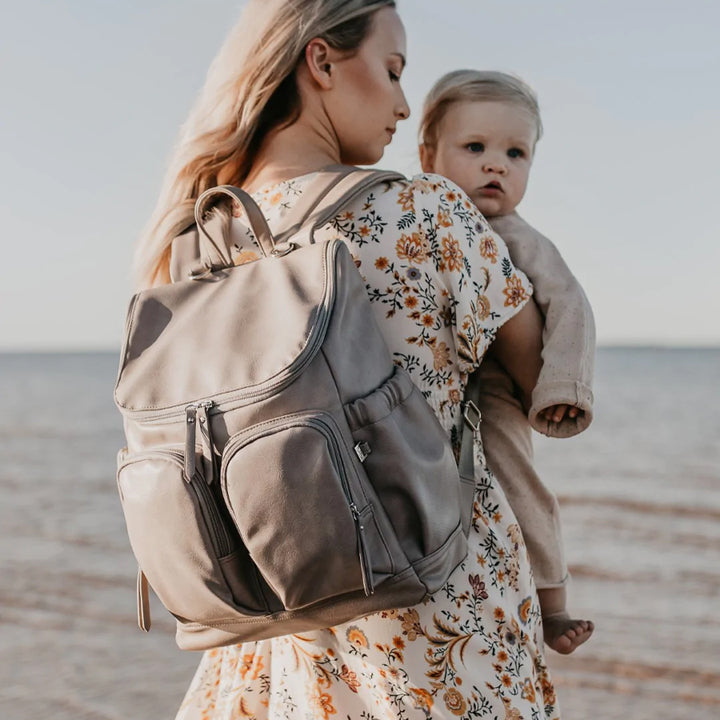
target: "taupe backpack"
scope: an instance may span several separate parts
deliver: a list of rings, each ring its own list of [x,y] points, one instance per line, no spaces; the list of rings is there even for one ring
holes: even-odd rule
[[[347,202],[374,185],[398,179],[396,174],[340,168],[320,174],[282,233],[273,237],[259,208],[242,189],[225,186],[209,190],[196,201],[196,226],[177,240],[177,257],[194,257],[203,264],[185,279],[137,293],[130,304],[115,398],[123,417],[128,446],[119,453],[117,480],[131,545],[139,564],[138,595],[140,627],[149,629],[147,581],[177,621],[177,643],[183,649],[202,649],[331,626],[379,610],[413,605],[440,588],[466,554],[473,492],[470,430],[464,436],[465,469],[461,478],[448,440],[431,409],[403,369],[395,366],[373,316],[364,284],[343,241],[314,242],[314,231],[336,216]],[[207,202],[231,195],[243,207],[264,257],[236,267],[232,264],[222,212],[205,222]]]

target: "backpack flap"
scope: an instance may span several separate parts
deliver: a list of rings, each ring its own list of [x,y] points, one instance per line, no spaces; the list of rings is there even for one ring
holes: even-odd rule
[[[202,281],[186,280],[142,291],[133,298],[128,314],[125,344],[115,394],[117,404],[125,411],[159,412],[183,409],[188,403],[213,397],[219,402],[261,394],[290,380],[298,370],[316,351],[325,331],[335,291],[335,257],[339,243],[322,243],[282,257],[273,257],[214,272]]]

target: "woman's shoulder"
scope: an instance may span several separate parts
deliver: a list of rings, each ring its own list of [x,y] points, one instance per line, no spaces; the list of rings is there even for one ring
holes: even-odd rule
[[[448,203],[454,205],[459,202],[466,210],[477,210],[463,190],[451,180],[439,174],[427,173],[420,173],[391,182],[390,186],[403,202],[413,202],[426,205],[436,203]]]
[[[360,213],[374,212],[386,216],[396,216],[406,224],[411,224],[430,215],[441,220],[448,219],[449,214],[467,219],[472,215],[474,227],[480,220],[484,229],[490,227],[461,188],[449,179],[437,174],[423,173],[405,177],[400,173],[380,171],[377,184],[371,185],[343,209],[345,216],[350,210],[355,217]],[[300,177],[266,186],[252,194],[267,217],[283,216],[313,187],[318,173],[310,173]]]
[[[452,228],[465,234],[474,235],[492,232],[488,222],[462,189],[452,181],[441,175],[429,173],[422,173],[383,183],[384,187],[380,192],[375,188],[355,204],[367,210],[371,209],[381,214],[395,216],[398,223],[398,229],[408,229],[415,225],[439,228]]]
[[[462,190],[451,180],[441,175],[433,173],[420,173],[398,179],[394,184],[423,196],[443,194],[449,191],[464,194]]]

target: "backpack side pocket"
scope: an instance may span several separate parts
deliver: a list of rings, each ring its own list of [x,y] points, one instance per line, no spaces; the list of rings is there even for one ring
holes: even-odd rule
[[[348,404],[344,408],[355,446],[355,450],[410,562],[415,563],[441,548],[460,527],[461,488],[457,466],[449,441],[431,409],[406,372],[396,366],[391,377],[375,391]]]
[[[290,415],[249,428],[230,438],[224,452],[221,473],[221,485],[228,509],[243,541],[264,578],[287,610],[295,610],[351,592],[364,591],[367,596],[394,572],[393,562],[374,516],[373,505],[358,491],[353,462],[331,417],[321,412]]]
[[[140,566],[148,581],[166,608],[179,619],[210,624],[240,615],[256,616],[268,611],[259,582],[252,580],[257,574],[248,555],[231,526],[215,496],[214,490],[198,472],[188,481],[184,474],[184,454],[180,448],[164,448],[119,457],[117,481],[131,546]]]

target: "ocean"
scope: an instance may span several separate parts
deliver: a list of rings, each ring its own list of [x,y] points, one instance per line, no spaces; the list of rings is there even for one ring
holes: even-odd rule
[[[602,348],[597,361],[595,420],[587,433],[567,441],[536,437],[536,463],[548,485],[558,494],[572,579],[569,589],[571,612],[596,622],[595,636],[567,658],[547,651],[565,720],[658,720],[720,716],[720,349]],[[160,720],[173,717],[200,656],[175,648],[171,618],[153,601],[153,629],[147,636],[136,629],[134,597],[135,564],[128,545],[114,479],[115,454],[122,444],[121,421],[111,398],[118,357],[111,354],[0,354],[0,645],[0,717],[4,720]]]

